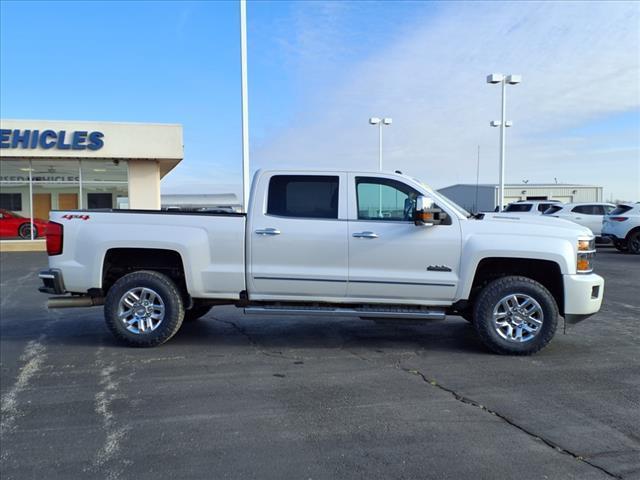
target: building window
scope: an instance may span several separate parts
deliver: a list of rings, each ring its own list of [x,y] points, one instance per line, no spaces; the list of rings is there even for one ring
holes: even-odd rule
[[[22,193],[8,193],[0,192],[0,209],[8,210],[13,211],[22,211]]]
[[[88,209],[109,209],[113,207],[113,193],[87,193],[88,201]]]
[[[4,159],[0,160],[0,208],[6,212],[0,219],[0,239],[27,239],[43,238],[50,210],[69,210],[101,208],[128,208],[128,166],[126,160],[95,159],[70,159],[66,160],[54,159]]]

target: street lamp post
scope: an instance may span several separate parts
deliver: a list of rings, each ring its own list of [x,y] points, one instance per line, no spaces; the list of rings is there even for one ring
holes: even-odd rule
[[[240,31],[241,75],[241,97],[242,161],[242,212],[248,213],[248,206],[250,185],[249,172],[250,174],[249,151],[249,120],[248,97],[247,62],[247,34],[246,11],[246,0],[240,0]]]
[[[501,115],[501,121],[493,121],[489,124],[494,127],[500,127],[500,148],[499,197],[499,211],[503,211],[504,201],[504,185],[505,163],[505,128],[512,126],[511,122],[506,120],[506,84],[515,85],[521,83],[522,79],[520,75],[504,75],[499,73],[495,73],[487,76],[487,83],[492,84],[501,84],[502,90]]]
[[[377,117],[371,117],[368,122],[372,125],[379,125],[379,171],[382,171],[383,160],[382,145],[382,127],[385,125],[392,125],[392,118],[385,117],[381,118]]]

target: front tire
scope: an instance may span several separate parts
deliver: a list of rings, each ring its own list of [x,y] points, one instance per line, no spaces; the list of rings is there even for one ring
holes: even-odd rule
[[[167,341],[179,330],[184,318],[184,306],[181,293],[173,281],[167,276],[155,271],[138,271],[126,275],[118,279],[110,289],[105,299],[104,311],[106,324],[114,336],[121,341],[131,346],[138,347],[151,347],[159,345]]]
[[[490,282],[479,294],[474,305],[474,325],[483,343],[491,350],[499,354],[510,355],[530,355],[544,348],[552,339],[556,331],[559,313],[555,299],[543,285],[527,277],[517,276],[506,276]]]
[[[23,239],[30,239],[31,237],[31,225],[32,224],[26,223],[19,226],[18,233],[19,237]],[[38,231],[36,226],[34,224],[33,229],[33,237],[34,239],[38,237]]]

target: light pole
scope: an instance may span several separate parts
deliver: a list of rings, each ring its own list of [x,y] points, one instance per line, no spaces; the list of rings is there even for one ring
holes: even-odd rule
[[[240,31],[241,75],[241,114],[242,136],[242,211],[247,214],[248,206],[250,183],[249,176],[250,171],[249,154],[249,121],[248,98],[247,61],[247,39],[246,6],[246,0],[240,0]]]
[[[382,127],[385,125],[392,125],[392,118],[385,117],[381,118],[377,117],[371,117],[368,122],[372,125],[379,125],[379,171],[382,171],[383,160],[382,145]]]
[[[499,197],[499,211],[503,211],[504,199],[504,184],[505,162],[505,129],[511,125],[511,121],[506,121],[506,84],[515,85],[521,82],[522,79],[520,75],[504,75],[499,73],[495,73],[487,76],[487,83],[492,84],[501,84],[502,90],[501,117],[501,121],[493,121],[489,124],[494,127],[500,127],[500,148]]]

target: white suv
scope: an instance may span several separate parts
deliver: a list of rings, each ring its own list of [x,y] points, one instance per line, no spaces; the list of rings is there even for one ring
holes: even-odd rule
[[[524,214],[534,214],[539,215],[546,211],[549,207],[560,204],[562,203],[557,200],[528,200],[526,201],[520,201],[509,204],[504,210],[504,212]]]
[[[628,251],[634,254],[640,254],[640,202],[633,204],[621,204],[603,218],[602,232],[602,236],[611,239],[618,250],[623,251]]]
[[[590,203],[579,203],[559,204],[550,206],[543,214],[572,221],[588,228],[597,236],[601,236],[602,225],[604,216],[608,214],[616,208],[615,204],[605,203],[594,202]]]

